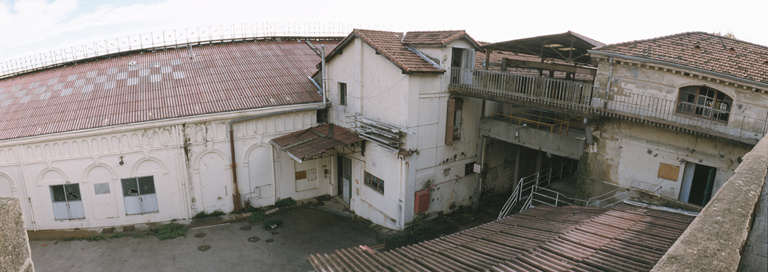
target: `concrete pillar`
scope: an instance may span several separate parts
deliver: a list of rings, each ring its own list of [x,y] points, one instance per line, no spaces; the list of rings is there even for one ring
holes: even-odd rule
[[[31,251],[26,230],[19,200],[15,198],[0,198],[0,227],[0,250],[0,271],[35,271],[31,257]]]

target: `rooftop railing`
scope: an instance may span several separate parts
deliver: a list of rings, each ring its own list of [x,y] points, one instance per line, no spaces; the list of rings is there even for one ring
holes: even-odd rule
[[[564,108],[572,111],[623,119],[663,126],[673,129],[730,139],[755,145],[765,134],[768,124],[766,116],[756,117],[739,114],[731,110],[721,110],[706,106],[666,99],[638,93],[611,91],[594,87],[591,83],[538,76],[514,74],[496,71],[457,69],[451,69],[451,80],[449,88],[454,91],[486,97],[517,100]]]

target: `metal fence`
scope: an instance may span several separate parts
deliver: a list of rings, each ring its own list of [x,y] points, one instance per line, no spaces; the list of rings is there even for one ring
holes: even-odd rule
[[[0,62],[0,77],[6,77],[25,72],[67,62],[111,54],[136,50],[184,46],[192,44],[224,42],[233,40],[263,37],[317,37],[346,36],[355,28],[367,28],[386,29],[386,26],[362,25],[356,25],[345,23],[286,23],[260,23],[238,24],[187,28],[146,33],[105,40],[53,50],[47,52],[8,61]]]
[[[486,97],[494,97],[526,101],[565,108],[591,114],[628,119],[641,122],[651,122],[655,124],[673,127],[703,134],[727,138],[753,144],[763,137],[768,127],[768,116],[765,112],[754,117],[736,113],[733,109],[727,112],[709,107],[637,93],[608,91],[594,87],[591,83],[538,76],[514,74],[496,71],[470,70],[473,76],[470,80],[465,76],[469,71],[455,68],[451,70],[450,89],[470,93],[476,93]]]

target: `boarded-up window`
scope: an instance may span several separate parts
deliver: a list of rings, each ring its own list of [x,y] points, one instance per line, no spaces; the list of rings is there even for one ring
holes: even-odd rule
[[[679,174],[680,167],[678,166],[668,164],[664,163],[660,163],[657,177],[660,178],[675,181],[677,181]]]
[[[295,172],[295,180],[300,180],[307,179],[307,171],[305,170],[301,170],[303,171],[299,171]]]
[[[109,183],[95,183],[94,186],[94,194],[97,195],[106,194],[110,194],[110,188]]]

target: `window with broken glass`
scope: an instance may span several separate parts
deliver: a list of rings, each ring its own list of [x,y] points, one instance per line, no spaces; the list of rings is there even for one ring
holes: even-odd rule
[[[52,199],[52,204],[54,212],[54,216],[56,220],[61,220],[80,219],[85,218],[81,195],[79,187],[79,184],[65,184],[61,185],[52,185],[50,188]]]
[[[721,92],[711,88],[703,86],[690,86],[686,87],[680,88],[677,108],[677,112],[681,113],[694,115],[727,123],[729,119],[730,112],[733,102],[732,98]]]
[[[381,179],[365,171],[364,184],[378,192],[382,194],[384,194],[384,181]]]
[[[121,183],[123,191],[123,196],[126,214],[130,215],[133,214],[139,214],[150,213],[159,211],[156,190],[155,192],[154,176],[145,176],[147,177],[142,177],[121,179]]]

